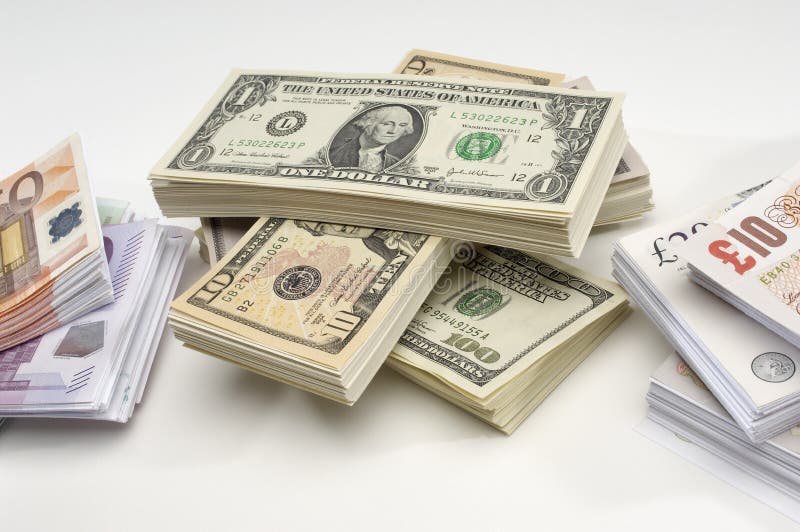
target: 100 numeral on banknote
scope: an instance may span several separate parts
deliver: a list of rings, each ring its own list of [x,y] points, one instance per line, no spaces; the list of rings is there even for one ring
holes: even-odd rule
[[[267,183],[274,187],[347,189],[434,199],[443,195],[480,197],[483,203],[540,208],[565,204],[573,190],[585,187],[618,115],[621,103],[621,95],[543,87],[524,87],[507,83],[398,76],[372,77],[285,73],[234,72],[185,134],[155,168],[152,175],[192,181],[204,180]]]

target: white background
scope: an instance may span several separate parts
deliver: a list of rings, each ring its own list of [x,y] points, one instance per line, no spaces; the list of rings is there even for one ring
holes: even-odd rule
[[[355,407],[344,408],[183,348],[167,331],[142,404],[128,425],[65,421],[15,420],[0,435],[0,530],[21,530],[448,530],[683,530],[794,530],[795,523],[633,431],[645,414],[648,377],[670,351],[667,343],[638,310],[509,438],[386,369],[382,370]],[[591,78],[598,88],[626,92],[625,119],[632,140],[651,169],[657,209],[645,221],[594,232],[578,264],[598,274],[610,277],[610,245],[615,239],[708,200],[770,178],[800,158],[798,3],[758,1],[759,9],[740,9],[735,2],[524,1],[461,2],[255,2],[237,0],[226,2],[3,2],[0,9],[0,175],[10,174],[74,130],[81,134],[96,193],[130,199],[144,215],[160,215],[145,177],[233,67],[368,72],[391,71],[410,48],[418,47]],[[193,251],[180,290],[195,280],[205,268]],[[177,222],[195,228],[196,219]]]

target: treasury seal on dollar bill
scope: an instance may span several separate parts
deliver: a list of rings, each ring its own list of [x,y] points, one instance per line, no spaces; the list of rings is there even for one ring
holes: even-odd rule
[[[289,268],[278,275],[274,282],[273,288],[276,294],[283,299],[290,300],[304,299],[313,293],[321,285],[321,272],[317,269],[311,266],[300,265]]]
[[[759,378],[767,382],[778,383],[786,381],[794,375],[795,371],[795,364],[791,358],[781,353],[775,352],[766,352],[755,357],[751,365],[753,373]]]

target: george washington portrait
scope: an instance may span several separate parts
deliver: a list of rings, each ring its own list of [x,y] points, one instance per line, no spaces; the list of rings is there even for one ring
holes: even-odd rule
[[[331,143],[328,156],[332,166],[340,168],[355,168],[377,174],[398,163],[412,151],[420,140],[422,127],[422,119],[418,111],[409,106],[389,104],[373,107],[357,115],[344,127],[336,135]]]

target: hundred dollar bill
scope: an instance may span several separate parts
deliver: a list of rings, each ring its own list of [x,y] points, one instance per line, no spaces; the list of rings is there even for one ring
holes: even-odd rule
[[[404,74],[446,77],[470,78],[547,86],[558,86],[565,78],[565,74],[548,72],[493,63],[424,50],[414,49],[404,58],[394,72]]]
[[[763,324],[796,346],[800,348],[800,226],[800,164],[774,180],[711,224],[701,233],[688,240],[682,252],[683,257],[687,261],[692,279]],[[773,363],[778,365],[781,357],[773,354]]]
[[[449,272],[445,273],[402,335],[389,360],[390,365],[426,387],[469,410],[502,430],[511,432],[560,380],[585,357],[598,340],[606,335],[628,310],[627,297],[616,283],[595,279],[585,273],[551,259],[530,255],[506,248],[490,246],[477,248],[473,257],[461,263],[453,261]]]
[[[191,345],[216,354],[252,370],[346,403],[355,401],[385,358],[405,325],[449,260],[449,243],[443,239],[417,234],[316,222],[261,218],[229,253],[202,278],[173,303],[170,319],[178,337]]]

